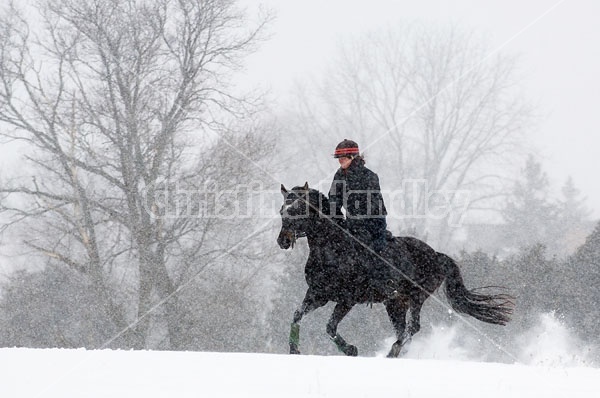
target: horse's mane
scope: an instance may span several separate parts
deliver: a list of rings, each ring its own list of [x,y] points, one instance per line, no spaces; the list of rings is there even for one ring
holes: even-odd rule
[[[322,214],[326,216],[330,216],[331,214],[330,201],[329,203],[328,197],[316,189],[309,188],[308,194],[309,200],[309,204],[314,208],[318,209]],[[305,191],[304,187],[298,186],[291,188],[292,191],[300,192],[304,193]]]
[[[312,205],[312,199],[315,195],[316,197],[316,202],[318,203],[318,207],[321,212],[322,213],[327,216],[330,216],[330,203],[327,196],[315,189],[310,189],[309,197]]]

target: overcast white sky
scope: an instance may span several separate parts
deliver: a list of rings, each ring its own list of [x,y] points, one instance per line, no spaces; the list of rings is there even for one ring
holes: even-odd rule
[[[319,68],[328,62],[328,55],[335,47],[338,39],[365,31],[413,20],[434,24],[454,23],[489,36],[490,49],[519,55],[527,94],[543,117],[532,137],[539,150],[537,154],[558,189],[570,174],[576,184],[588,198],[588,205],[595,210],[594,216],[600,217],[600,185],[597,177],[599,149],[600,99],[600,0],[485,0],[368,0],[243,0],[242,3],[253,7],[258,4],[268,5],[276,12],[276,19],[270,29],[272,36],[259,52],[251,57],[248,71],[250,79],[273,88],[276,93],[283,95],[293,80]]]
[[[596,218],[600,217],[600,185],[597,177],[600,136],[600,43],[600,0],[368,0],[239,0],[242,5],[254,10],[261,4],[275,11],[276,18],[270,27],[271,38],[249,60],[246,78],[248,82],[272,88],[274,93],[280,97],[286,97],[286,90],[296,78],[300,78],[326,65],[339,40],[370,30],[414,20],[434,24],[453,23],[486,35],[489,39],[490,49],[520,56],[520,66],[525,77],[523,83],[529,99],[538,106],[537,111],[544,116],[530,136],[539,149],[537,154],[558,190],[569,174],[587,198]]]

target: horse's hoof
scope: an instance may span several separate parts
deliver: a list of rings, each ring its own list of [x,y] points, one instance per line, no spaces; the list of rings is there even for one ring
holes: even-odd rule
[[[288,353],[292,354],[297,355],[301,354],[297,346],[291,345],[290,346],[290,352]]]
[[[393,344],[391,349],[387,356],[387,358],[398,358],[402,349],[403,346],[397,342]]]
[[[347,343],[341,336],[336,334],[335,336],[331,337],[332,340],[336,345],[339,351],[343,353],[348,356],[356,356],[358,355],[358,351],[357,347]]]
[[[407,353],[409,344],[412,340],[412,336],[406,333],[401,340],[398,340],[393,344],[391,349],[387,356],[389,358],[396,358],[404,355]]]
[[[357,347],[352,345],[348,345],[344,351],[344,352],[347,356],[351,356],[354,357],[358,356],[358,351]]]

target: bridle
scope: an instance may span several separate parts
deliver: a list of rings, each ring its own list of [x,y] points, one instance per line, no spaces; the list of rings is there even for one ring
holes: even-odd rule
[[[286,230],[284,233],[286,237],[290,240],[291,244],[291,248],[293,249],[297,239],[299,238],[306,237],[306,232],[298,232],[297,230],[293,229],[291,230]]]

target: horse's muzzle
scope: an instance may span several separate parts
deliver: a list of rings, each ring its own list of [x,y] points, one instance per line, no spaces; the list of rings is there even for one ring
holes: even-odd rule
[[[287,249],[291,247],[293,248],[293,247],[295,240],[295,236],[293,232],[289,231],[281,231],[277,239],[277,242],[281,249]]]

